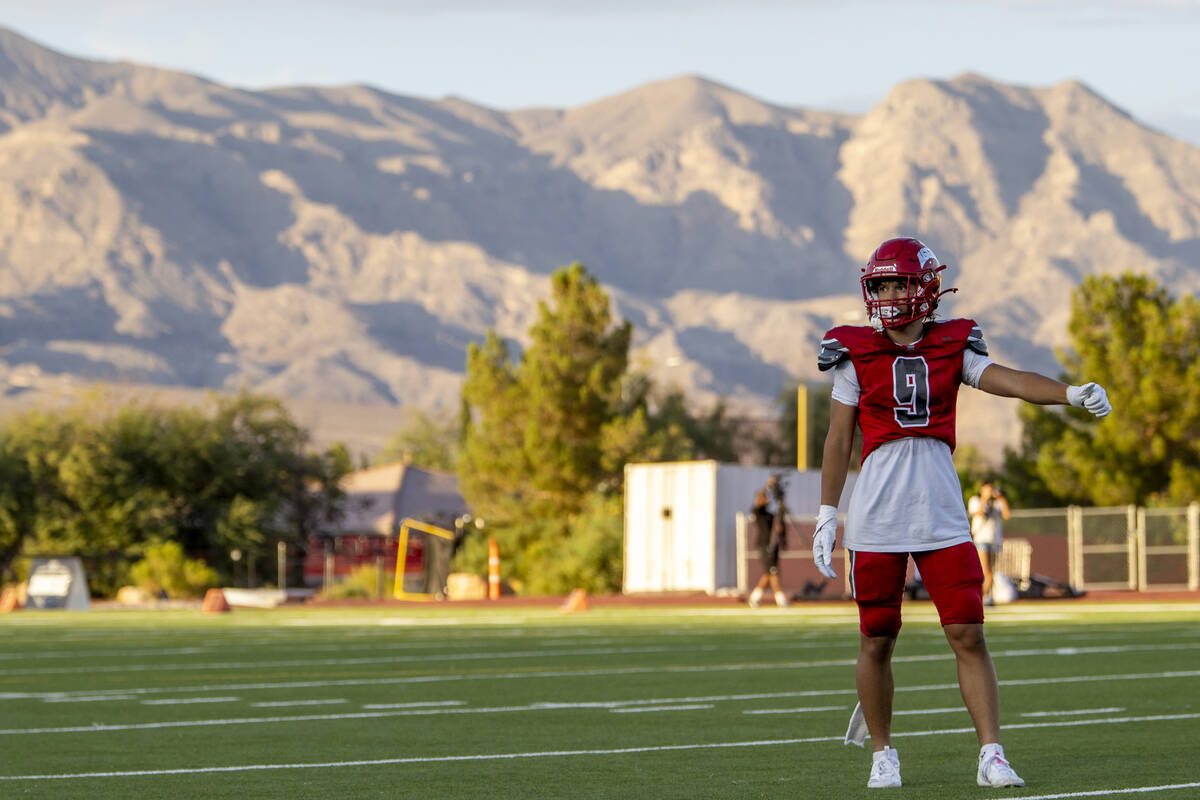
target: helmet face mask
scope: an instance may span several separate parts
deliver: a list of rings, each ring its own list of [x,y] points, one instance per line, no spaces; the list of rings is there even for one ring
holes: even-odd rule
[[[942,291],[938,273],[946,268],[927,246],[912,237],[886,240],[875,251],[862,271],[861,285],[870,323],[878,329],[901,328],[915,321],[932,318],[937,307],[939,296],[954,289]],[[885,281],[903,284],[903,291],[878,291]]]

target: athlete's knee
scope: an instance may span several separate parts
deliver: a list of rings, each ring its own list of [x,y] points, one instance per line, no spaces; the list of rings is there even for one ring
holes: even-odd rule
[[[974,652],[986,650],[986,643],[982,624],[967,623],[969,624],[949,624],[944,626],[944,632],[953,649],[957,652]]]
[[[867,605],[860,605],[860,630],[865,636],[874,638],[881,637],[896,637],[901,627],[901,613],[899,604]]]
[[[894,635],[872,637],[865,635],[860,638],[859,663],[871,663],[881,665],[885,665],[889,663],[895,647],[896,639]]]

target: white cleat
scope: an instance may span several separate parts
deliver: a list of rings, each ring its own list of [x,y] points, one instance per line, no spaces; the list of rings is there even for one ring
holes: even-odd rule
[[[867,784],[868,788],[897,788],[902,787],[899,760],[897,751],[890,747],[886,747],[881,751],[876,751],[873,755],[873,764],[870,776]]]
[[[979,758],[977,777],[978,786],[991,788],[1014,787],[1025,787],[1025,782],[1012,768],[1005,758],[1003,748],[998,745],[989,745],[982,749]]]
[[[775,602],[778,607],[788,607],[790,604],[788,599],[786,595],[782,592],[776,592],[774,595]]]

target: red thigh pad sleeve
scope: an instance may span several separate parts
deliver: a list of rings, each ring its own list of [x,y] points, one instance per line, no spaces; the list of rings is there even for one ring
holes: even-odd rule
[[[901,612],[905,573],[907,569],[908,553],[888,553],[854,552],[852,563],[853,592],[859,611],[861,632],[868,637],[893,636],[899,632],[902,623]]]
[[[982,596],[983,573],[978,554],[970,541],[934,551],[913,553],[913,557],[920,572],[923,583],[939,613],[941,625],[982,623],[984,619]]]

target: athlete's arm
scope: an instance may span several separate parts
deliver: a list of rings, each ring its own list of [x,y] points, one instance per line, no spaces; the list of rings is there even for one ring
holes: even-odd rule
[[[1029,402],[1041,405],[1068,404],[1067,384],[1034,372],[1015,370],[993,362],[985,368],[979,380],[978,388],[993,395],[1018,398]]]
[[[813,542],[813,559],[818,571],[830,580],[838,577],[832,566],[832,554],[836,541],[836,507],[839,501],[847,475],[858,411],[856,407],[831,398],[830,423],[825,442],[822,469],[821,505],[818,512]]]
[[[823,452],[821,487],[821,504],[836,507],[839,503],[846,479],[852,450],[858,410],[856,406],[846,405],[836,400],[830,400],[830,421]]]

